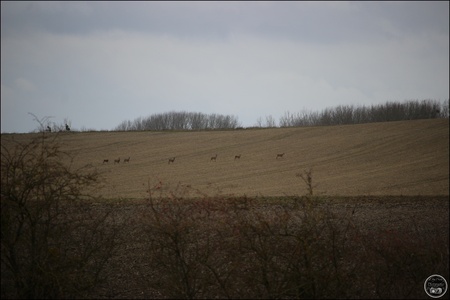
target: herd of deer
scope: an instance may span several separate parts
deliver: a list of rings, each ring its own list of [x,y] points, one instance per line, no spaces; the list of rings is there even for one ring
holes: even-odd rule
[[[175,161],[176,157],[172,157],[168,159],[168,164],[176,162]],[[276,159],[280,158],[284,158],[283,157],[285,153],[281,153],[276,155]],[[214,157],[213,155],[210,159],[210,161],[214,161],[214,163],[217,159],[217,155],[216,153]],[[125,163],[129,163],[130,161],[130,157],[123,159],[124,164]],[[119,164],[121,159],[120,160],[120,156],[118,159],[114,159],[114,164]],[[237,155],[235,155],[234,160],[238,159],[239,161],[241,157],[241,154]],[[103,165],[104,164],[109,162],[109,159],[104,159],[103,161]]]
[[[125,163],[129,163],[130,161],[130,157],[126,158],[122,161]],[[117,164],[115,163],[119,164],[121,159],[120,160],[120,156],[118,159],[114,159],[114,164]],[[109,159],[104,159],[103,161],[103,165],[105,163],[109,163]]]

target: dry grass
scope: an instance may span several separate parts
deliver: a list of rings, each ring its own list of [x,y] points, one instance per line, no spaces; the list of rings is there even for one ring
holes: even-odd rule
[[[307,191],[296,174],[305,170],[313,169],[316,195],[449,195],[449,119],[433,119],[382,123],[325,127],[283,128],[252,130],[185,132],[112,132],[64,133],[62,140],[65,149],[76,155],[74,162],[76,166],[91,165],[104,174],[105,189],[99,191],[104,197],[145,198],[148,181],[162,180],[167,188],[181,184],[214,194],[254,195],[274,196],[303,194]],[[2,143],[10,138],[23,139],[31,135],[2,135]],[[276,154],[286,152],[283,158],[276,159]],[[170,157],[176,157],[175,163],[167,164]],[[123,163],[123,159],[131,156],[130,163]],[[217,162],[209,160],[217,153]],[[120,164],[114,164],[114,159],[121,158]],[[242,155],[239,160],[234,160],[235,155]],[[102,164],[104,159],[109,159],[109,163]]]

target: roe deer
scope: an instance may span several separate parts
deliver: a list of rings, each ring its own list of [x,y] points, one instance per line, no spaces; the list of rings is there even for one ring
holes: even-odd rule
[[[116,160],[115,158],[114,163],[114,164],[119,163],[120,163],[120,157]]]
[[[239,155],[235,155],[235,156],[234,160],[239,159],[240,161],[241,154]]]
[[[124,159],[124,163],[129,163],[130,159],[130,157]]]
[[[276,159],[280,158],[284,158],[283,157],[285,153],[281,153],[283,154],[277,154]]]
[[[102,164],[107,163],[110,161],[108,159],[104,159],[103,162],[104,163]]]
[[[211,159],[209,160],[214,161],[212,160],[216,161],[217,157],[217,153],[215,156],[211,157]]]
[[[173,157],[168,159],[168,164],[173,163],[174,163],[176,157]]]

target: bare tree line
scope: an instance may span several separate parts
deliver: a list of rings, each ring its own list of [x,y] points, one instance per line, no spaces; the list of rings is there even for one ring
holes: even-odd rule
[[[382,104],[367,106],[343,105],[326,108],[320,111],[310,111],[304,110],[297,113],[286,112],[279,120],[278,125],[274,117],[270,115],[258,118],[255,126],[260,128],[283,127],[320,126],[355,124],[422,119],[449,118],[449,99],[443,101],[431,100],[412,100],[404,102],[387,102]],[[138,117],[132,121],[128,120],[123,121],[112,131],[166,130],[201,130],[224,129],[242,129],[241,125],[236,116],[216,114],[206,114],[198,112],[173,111],[165,113],[154,114],[144,118]],[[66,117],[62,124],[48,121],[51,117],[46,117],[44,121],[36,131],[43,132],[54,132],[71,131],[70,122]],[[31,115],[36,119],[35,114],[29,113]],[[95,129],[81,131],[96,131]]]
[[[151,115],[145,118],[140,117],[135,119],[134,121],[124,121],[115,128],[116,131],[154,130],[194,130],[217,129],[235,129],[240,125],[237,117],[229,115],[209,114],[182,111],[178,112],[172,111],[172,112],[156,114]]]
[[[315,126],[321,126],[368,123],[422,119],[445,118],[449,118],[449,101],[421,100],[423,101],[408,101],[403,103],[393,102],[387,102],[383,104],[368,106],[341,105],[333,108],[327,108],[319,112],[310,112],[304,111],[300,113],[294,114],[287,112],[280,119],[280,127]],[[273,119],[266,117],[266,122],[273,127]]]

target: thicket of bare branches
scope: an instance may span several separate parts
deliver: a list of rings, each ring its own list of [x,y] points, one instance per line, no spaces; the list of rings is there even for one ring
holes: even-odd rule
[[[100,212],[94,210],[92,204],[95,199],[87,190],[98,182],[97,172],[88,168],[72,169],[71,165],[64,164],[66,153],[62,152],[58,143],[58,134],[50,134],[44,132],[29,142],[1,141],[1,258],[2,298],[65,298],[82,297],[83,293],[96,286],[102,277],[102,271],[114,252],[117,232],[112,215],[108,210]]]
[[[237,117],[229,115],[209,114],[182,111],[178,112],[173,111],[173,112],[154,114],[144,118],[141,117],[137,118],[133,121],[124,121],[113,130],[120,131],[143,130],[194,130],[217,129],[234,129],[240,125]]]
[[[141,239],[145,248],[141,274],[146,274],[144,284],[157,290],[168,298],[187,299],[217,298],[222,299],[332,299],[340,298],[383,299],[416,299],[424,296],[423,282],[431,273],[448,274],[448,234],[442,231],[442,223],[430,224],[430,228],[423,228],[414,219],[408,220],[403,217],[403,226],[368,225],[364,219],[356,218],[355,214],[364,215],[357,206],[346,205],[345,210],[335,211],[327,200],[313,195],[312,174],[311,170],[299,174],[308,189],[308,195],[268,201],[245,197],[210,197],[192,189],[179,188],[164,195],[161,181],[148,190],[149,198],[137,219],[143,232]]]
[[[50,120],[54,117],[50,116],[47,116],[40,119],[34,114],[32,113],[27,113],[32,116],[34,120],[38,123],[37,128],[33,131],[31,132],[55,132],[70,131],[71,129],[71,122],[68,118],[64,118],[64,119],[63,123],[57,123]]]
[[[332,108],[327,108],[319,112],[311,112],[305,111],[295,114],[287,112],[280,118],[279,127],[316,126],[321,126],[368,123],[422,119],[441,118],[449,118],[449,100],[441,102],[433,100],[427,100],[417,101],[411,100],[403,103],[393,102],[387,102],[384,104],[373,105],[369,107],[364,106],[342,105]]]

